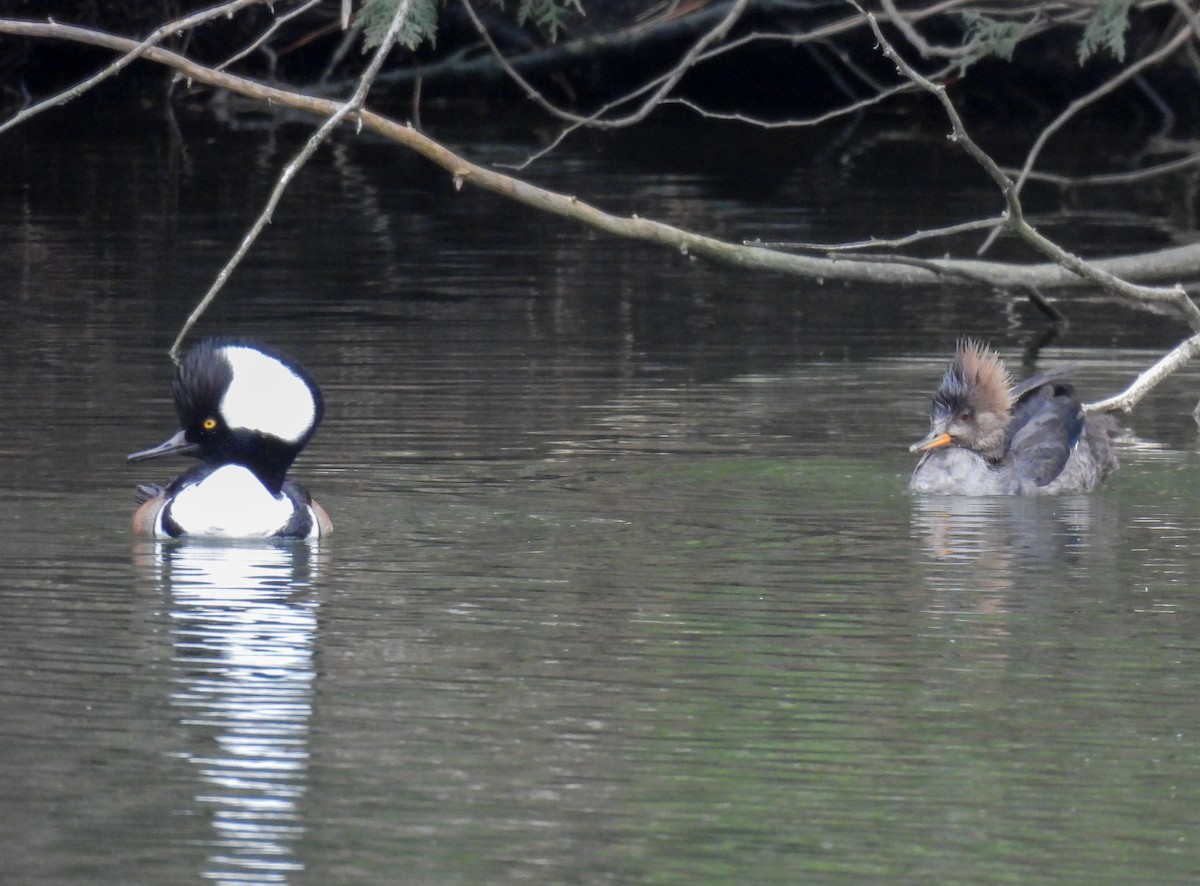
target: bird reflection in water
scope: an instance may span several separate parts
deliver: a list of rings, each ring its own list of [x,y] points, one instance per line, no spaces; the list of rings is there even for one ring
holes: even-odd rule
[[[304,829],[299,803],[306,790],[310,724],[315,674],[313,646],[317,623],[317,602],[313,588],[320,552],[304,543],[224,544],[143,542],[135,551],[135,559],[170,600],[173,643],[172,705],[178,712],[186,742],[179,755],[194,765],[198,784],[190,814],[203,809],[211,818],[214,833],[204,878],[225,882],[285,882],[302,868],[296,850]]]
[[[1047,498],[947,496],[914,496],[912,503],[912,535],[920,544],[920,587],[930,635],[944,636],[954,644],[952,655],[960,667],[976,671],[982,680],[989,666],[1007,660],[1014,620],[1021,623],[1034,610],[1074,604],[1069,575],[1088,560],[1114,557],[1119,530],[1117,512],[1110,500],[1086,494]]]

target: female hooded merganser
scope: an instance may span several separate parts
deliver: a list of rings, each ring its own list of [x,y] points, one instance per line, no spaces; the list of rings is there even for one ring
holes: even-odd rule
[[[328,516],[301,485],[285,478],[289,467],[317,430],[324,407],[321,390],[302,365],[254,344],[206,339],[192,348],[178,366],[172,387],[181,429],[165,443],[127,456],[132,463],[178,452],[195,456],[203,462],[184,472],[165,488],[147,485],[139,488],[140,505],[133,518],[133,533],[159,537],[272,538],[318,538],[333,530]]]
[[[1062,369],[1032,377],[1013,387],[1005,366],[996,353],[980,342],[967,340],[961,343],[933,398],[930,434],[909,449],[923,454],[910,480],[910,490],[923,493],[978,495],[1012,494],[1037,495],[1087,491],[1099,486],[1118,465],[1110,441],[1118,427],[1109,415],[1086,415],[1072,388],[1060,380],[1070,372]]]

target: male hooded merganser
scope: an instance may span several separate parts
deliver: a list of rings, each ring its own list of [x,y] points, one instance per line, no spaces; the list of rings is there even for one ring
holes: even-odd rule
[[[1035,376],[1013,386],[1008,372],[997,354],[981,342],[966,340],[961,343],[933,398],[930,434],[910,448],[912,452],[923,452],[909,483],[914,492],[973,495],[1015,494],[1036,496],[1096,489],[1118,465],[1110,441],[1117,429],[1114,419],[1105,415],[1086,415],[1072,388],[1061,381],[1070,371],[1062,369]]]
[[[327,515],[300,484],[285,478],[290,465],[314,434],[322,418],[324,404],[320,389],[302,365],[255,344],[207,339],[192,347],[177,368],[172,391],[181,429],[163,444],[129,455],[133,463],[177,452],[198,457],[202,463],[189,469],[164,488],[146,485],[139,488],[140,505],[133,518],[133,533],[159,537],[272,538],[316,538],[329,533],[333,527]]]

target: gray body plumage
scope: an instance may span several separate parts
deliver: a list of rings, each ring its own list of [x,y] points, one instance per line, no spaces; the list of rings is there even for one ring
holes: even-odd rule
[[[1117,466],[1109,440],[1110,430],[1115,431],[1116,424],[1109,416],[1097,416],[1086,419],[1084,434],[1074,446],[1069,448],[1067,458],[1060,471],[1044,485],[1039,485],[1036,478],[1022,474],[1011,459],[992,464],[976,452],[954,445],[928,451],[922,456],[910,480],[909,489],[914,492],[930,494],[991,495],[1018,495],[1037,496],[1089,491],[1101,485]]]

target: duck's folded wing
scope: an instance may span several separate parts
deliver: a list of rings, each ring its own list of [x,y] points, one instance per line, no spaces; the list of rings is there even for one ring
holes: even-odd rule
[[[1048,385],[1022,399],[1014,411],[1013,432],[1008,451],[1016,479],[1023,485],[1031,483],[1039,487],[1047,485],[1061,473],[1083,428],[1083,413],[1079,402],[1066,385]]]

